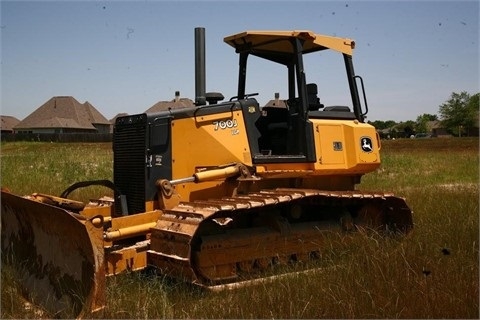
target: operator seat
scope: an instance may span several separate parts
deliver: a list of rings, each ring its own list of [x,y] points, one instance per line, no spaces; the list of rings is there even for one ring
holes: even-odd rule
[[[311,84],[307,84],[307,96],[308,110],[311,111],[316,111],[324,107],[324,105],[320,103],[320,100],[317,95],[318,93],[318,89],[316,84],[314,83],[309,83]]]

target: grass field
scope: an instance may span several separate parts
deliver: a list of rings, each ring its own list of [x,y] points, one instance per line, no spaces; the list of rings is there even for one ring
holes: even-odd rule
[[[379,170],[363,177],[359,189],[389,191],[406,198],[414,213],[414,231],[405,238],[399,239],[360,234],[335,239],[324,249],[320,260],[312,263],[316,269],[307,273],[292,274],[267,283],[235,290],[212,293],[147,272],[122,275],[108,279],[106,309],[97,317],[106,318],[473,318],[479,319],[479,140],[474,138],[448,139],[408,139],[383,142],[382,165]],[[92,179],[112,179],[112,153],[110,144],[74,144],[22,143],[1,144],[1,184],[17,194],[39,192],[58,194],[75,181]],[[21,300],[14,273],[8,266],[2,265],[1,318],[40,318],[49,316],[27,307]],[[72,194],[71,198],[86,199],[109,192],[93,188],[83,193]]]

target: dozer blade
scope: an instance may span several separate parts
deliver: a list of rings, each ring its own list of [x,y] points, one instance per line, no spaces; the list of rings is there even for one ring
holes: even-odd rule
[[[14,266],[27,299],[46,310],[56,317],[68,318],[84,316],[102,309],[105,304],[105,278],[102,230],[101,225],[97,227],[89,220],[79,219],[79,216],[60,208],[21,197],[2,191],[1,196],[1,245],[3,261]]]

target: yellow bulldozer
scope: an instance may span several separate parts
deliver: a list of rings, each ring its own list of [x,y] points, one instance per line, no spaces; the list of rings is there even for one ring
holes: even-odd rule
[[[205,29],[195,28],[195,106],[119,117],[115,122],[113,137],[113,180],[81,181],[69,187],[58,196],[37,193],[22,197],[2,189],[1,198],[1,241],[3,262],[14,264],[23,275],[21,281],[30,299],[55,314],[72,307],[76,314],[87,314],[104,308],[106,277],[153,266],[167,275],[206,287],[231,284],[277,264],[314,259],[322,250],[322,238],[325,232],[350,232],[362,228],[372,228],[382,232],[407,233],[413,228],[412,213],[404,199],[385,192],[363,192],[356,189],[363,175],[379,168],[381,143],[375,128],[364,122],[368,110],[362,78],[354,73],[352,58],[355,42],[350,39],[322,35],[309,31],[246,31],[224,38],[225,42],[234,48],[239,57],[238,94],[226,101],[221,93],[205,92]],[[317,84],[307,83],[304,57],[334,52],[342,61],[342,67],[349,90],[348,106],[325,106],[319,102]],[[280,105],[260,106],[255,93],[246,93],[247,61],[253,56],[284,67],[287,75],[288,98]],[[92,185],[101,185],[111,189],[113,197],[100,197],[85,203],[67,198],[71,192]]]

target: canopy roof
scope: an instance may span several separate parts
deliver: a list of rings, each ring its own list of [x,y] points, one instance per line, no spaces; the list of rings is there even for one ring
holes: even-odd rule
[[[276,31],[260,30],[258,31],[247,31],[232,35],[224,38],[224,41],[236,49],[238,53],[246,50],[254,52],[257,51],[289,55],[294,53],[290,40],[296,38],[303,40],[303,53],[318,51],[322,50],[331,49],[351,56],[356,43],[352,40],[347,38],[341,38],[317,34],[311,31],[305,30],[281,31]]]

